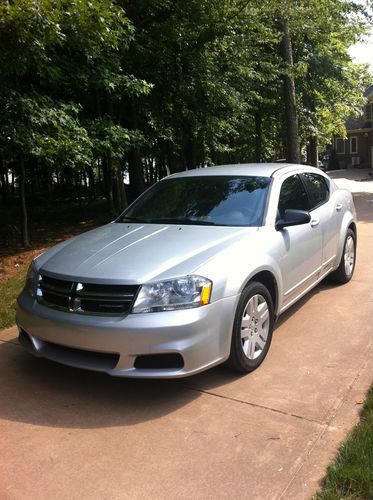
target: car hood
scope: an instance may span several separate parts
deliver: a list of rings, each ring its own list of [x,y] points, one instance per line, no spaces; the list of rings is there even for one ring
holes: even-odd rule
[[[91,282],[95,281],[117,283],[143,283],[160,279],[167,279],[192,273],[199,267],[247,233],[255,232],[258,228],[213,226],[143,224],[111,223],[105,226],[90,231],[49,250],[39,258],[37,264],[46,273],[60,277],[79,278]]]

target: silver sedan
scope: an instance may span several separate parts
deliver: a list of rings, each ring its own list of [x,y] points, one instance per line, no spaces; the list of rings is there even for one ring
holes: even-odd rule
[[[20,343],[32,354],[72,366],[100,371],[116,376],[135,377],[180,377],[190,375],[224,362],[240,372],[249,372],[260,366],[268,351],[276,318],[327,276],[340,283],[348,283],[354,272],[356,245],[356,215],[351,193],[338,188],[326,174],[315,168],[288,164],[243,164],[206,168],[174,174],[157,183],[136,200],[117,220],[55,246],[34,260],[30,267],[24,289],[18,298],[17,319]]]

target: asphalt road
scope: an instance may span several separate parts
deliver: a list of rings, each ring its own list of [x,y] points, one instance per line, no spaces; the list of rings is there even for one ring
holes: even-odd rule
[[[340,184],[354,190],[359,217],[357,265],[353,280],[345,286],[322,284],[284,315],[278,323],[268,357],[256,372],[240,377],[223,368],[217,368],[192,378],[174,381],[142,381],[119,379],[66,367],[31,357],[17,344],[15,327],[0,332],[0,499],[179,499],[295,499],[310,498],[340,442],[357,420],[365,393],[372,381],[373,365],[372,321],[373,281],[373,181],[358,181],[368,177],[364,171],[341,171],[332,174]]]

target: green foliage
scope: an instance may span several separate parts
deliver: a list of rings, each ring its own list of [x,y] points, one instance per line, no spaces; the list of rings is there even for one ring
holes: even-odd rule
[[[360,114],[364,101],[363,92],[371,81],[371,77],[364,66],[352,63],[347,48],[357,41],[362,34],[369,28],[369,20],[361,4],[336,0],[312,0],[300,5],[294,2],[289,14],[293,39],[297,90],[302,143],[306,144],[310,136],[317,136],[322,146],[328,144],[334,134],[345,135],[345,121],[350,117]]]
[[[323,500],[328,500],[344,498],[349,499],[366,499],[373,498],[373,386],[369,392],[362,414],[360,423],[352,432],[347,440],[341,447],[334,463],[328,467],[326,478],[323,481],[323,490],[316,495],[316,499]]]
[[[79,106],[72,104],[66,104],[38,94],[32,94],[28,96],[14,92],[10,92],[4,105],[5,113],[0,134],[0,149],[5,157],[14,158],[32,156],[38,159],[48,166],[53,166],[57,164],[61,167],[80,167],[91,162],[91,142],[85,129],[80,126],[78,119]]]
[[[263,22],[264,18],[258,3],[247,4],[244,10],[239,2],[227,1],[217,3],[195,1],[187,2],[150,2],[123,3],[137,30],[129,56],[131,66],[137,74],[153,84],[152,92],[143,102],[141,108],[147,131],[156,143],[156,153],[167,156],[170,170],[201,165],[211,162],[229,160],[229,156],[236,153],[238,143],[250,144],[250,134],[243,134],[242,129],[248,129],[248,124],[252,122],[252,112],[259,107],[264,108],[273,98],[268,88],[277,89],[277,55],[276,50],[279,40]]]
[[[105,116],[91,121],[85,124],[91,136],[94,152],[96,157],[109,156],[113,158],[121,159],[126,152],[134,145],[141,146],[144,142],[144,136],[138,131],[131,131],[117,124],[115,124],[109,116]]]
[[[324,145],[329,142],[333,134],[339,132],[347,117],[361,109],[363,89],[367,84],[367,73],[363,67],[351,63],[347,49],[368,26],[363,9],[354,3],[341,0],[314,0],[304,3],[289,0],[283,3],[272,0],[245,2],[226,0],[216,3],[195,0],[190,2],[146,1],[135,2],[121,1],[136,29],[135,37],[131,44],[127,61],[136,74],[153,85],[150,94],[141,101],[138,112],[141,116],[140,126],[153,142],[152,152],[156,157],[165,158],[170,169],[175,170],[213,163],[237,161],[267,160],[283,156],[283,122],[282,75],[288,71],[280,58],[281,18],[288,17],[292,36],[302,144],[306,145],[311,136],[316,135]]]
[[[109,107],[112,98],[118,100],[122,94],[139,96],[149,91],[149,87],[146,83],[125,72],[121,63],[122,54],[133,37],[133,28],[122,10],[110,0],[63,0],[56,2],[52,0],[17,0],[11,3],[0,3],[0,38],[5,42],[0,49],[0,63],[3,69],[0,85],[0,150],[4,159],[16,160],[21,157],[27,162],[33,159],[50,168],[81,168],[91,163],[96,136],[90,137],[89,130],[83,125],[85,115],[101,115],[96,105],[100,100],[100,107]],[[138,135],[129,133],[118,124],[113,123],[111,133],[106,135],[107,148],[123,151],[128,149],[132,139],[138,141]]]
[[[79,198],[83,184],[93,195],[105,194],[111,211],[118,211],[126,204],[126,193],[123,187],[124,174],[128,172],[130,183],[129,198],[139,195],[147,183],[152,183],[170,172],[220,163],[276,160],[284,157],[287,146],[284,115],[283,78],[288,74],[295,79],[301,145],[304,151],[311,138],[316,137],[322,146],[329,143],[333,134],[343,135],[346,117],[361,112],[363,89],[370,82],[366,69],[351,62],[347,49],[368,29],[370,20],[361,3],[350,0],[311,0],[307,2],[268,0],[222,0],[215,2],[208,0],[46,0],[14,0],[0,2],[0,64],[3,72],[0,81],[0,157],[5,173],[0,172],[3,191],[7,191],[6,172],[18,173],[18,165],[25,166],[27,195],[36,190],[52,193],[54,184],[68,187]],[[293,47],[293,68],[282,60],[281,51],[284,21],[288,23]]]

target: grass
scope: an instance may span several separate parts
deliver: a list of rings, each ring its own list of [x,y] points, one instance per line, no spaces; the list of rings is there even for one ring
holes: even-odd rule
[[[0,329],[13,325],[15,321],[15,309],[16,299],[23,286],[27,270],[28,264],[40,248],[44,249],[60,241],[108,222],[113,219],[108,213],[104,199],[90,200],[82,200],[80,204],[75,201],[55,198],[48,203],[35,201],[28,206],[29,229],[32,248],[28,251],[22,247],[18,205],[16,200],[10,200],[5,204],[0,204],[0,219],[3,223],[0,228]],[[15,274],[7,272],[9,265],[14,272],[14,266],[21,265]]]
[[[29,252],[21,244],[21,234],[19,216],[19,208],[16,200],[10,200],[5,204],[0,204],[0,219],[3,223],[0,228],[0,264],[1,268],[0,279],[0,329],[13,325],[15,321],[15,310],[16,298],[22,289],[27,271],[28,263],[36,255],[39,248],[46,248],[60,241],[108,222],[114,218],[108,215],[105,201],[101,198],[95,201],[89,200],[83,200],[80,204],[72,200],[55,199],[48,204],[42,202],[30,204],[28,208],[29,230],[32,247]],[[13,271],[15,266],[21,265],[15,274],[7,272],[9,265]],[[17,257],[10,261],[13,257]]]
[[[373,385],[370,390],[362,412],[361,421],[353,430],[340,449],[334,463],[329,466],[325,477],[323,480],[323,489],[315,495],[316,500],[337,500],[341,499],[350,500],[373,500]]]
[[[15,321],[15,309],[16,299],[23,287],[27,271],[28,265],[24,265],[20,267],[19,271],[16,275],[9,278],[5,281],[0,283],[0,329],[8,327],[13,325]]]

